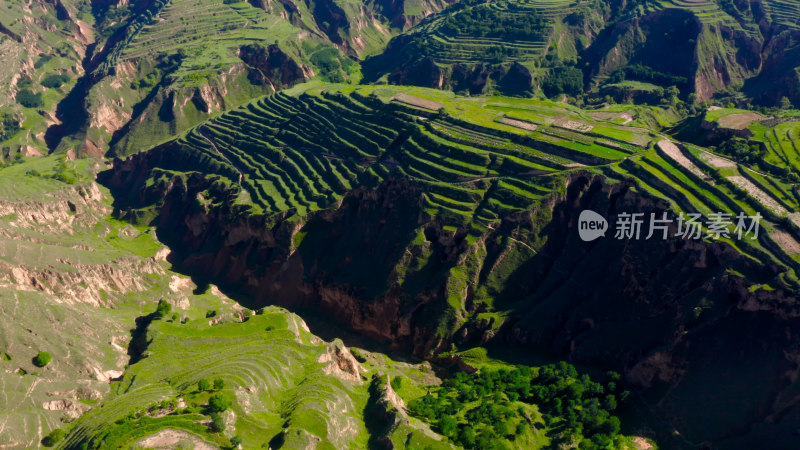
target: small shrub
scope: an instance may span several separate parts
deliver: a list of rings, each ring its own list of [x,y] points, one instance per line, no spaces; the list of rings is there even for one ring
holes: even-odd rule
[[[216,316],[217,315],[217,311],[215,310],[210,310],[206,312],[206,318],[211,318]]]
[[[392,388],[396,391],[403,388],[402,387],[403,381],[402,377],[398,375],[399,376],[395,376],[391,381],[391,384]]]
[[[33,364],[37,366],[38,367],[45,367],[51,360],[51,356],[48,352],[42,351],[40,351],[33,359]]]
[[[165,300],[161,299],[158,304],[155,314],[155,319],[160,319],[164,317],[171,312],[171,305],[167,302]]]
[[[43,446],[48,447],[53,447],[57,443],[61,441],[66,435],[65,431],[61,429],[56,429],[51,431],[48,435],[43,438],[41,442]]]
[[[242,440],[239,436],[235,436],[230,439],[231,445],[234,448],[238,448],[240,444],[241,446]]]
[[[226,427],[225,422],[221,415],[215,412],[211,412],[211,417],[212,421],[209,427],[211,431],[219,433],[224,432]]]
[[[50,55],[44,54],[45,53],[40,53],[39,55],[39,59],[35,62],[34,67],[34,68],[38,69],[45,65],[48,62],[54,58]]]

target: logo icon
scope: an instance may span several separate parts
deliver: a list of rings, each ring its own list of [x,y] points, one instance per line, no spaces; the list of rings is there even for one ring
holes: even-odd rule
[[[608,228],[608,222],[603,216],[591,210],[584,210],[579,214],[578,227],[579,235],[582,240],[587,242],[592,241],[602,236],[603,238]]]

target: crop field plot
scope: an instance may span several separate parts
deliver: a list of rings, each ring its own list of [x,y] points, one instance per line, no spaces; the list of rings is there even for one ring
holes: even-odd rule
[[[404,93],[399,93],[392,98],[392,100],[430,110],[437,111],[444,106],[440,103],[436,102],[409,95]]]
[[[528,121],[512,118],[513,117],[503,116],[499,121],[504,124],[509,125],[529,131],[534,131],[537,129],[538,125],[534,123]]]
[[[792,118],[765,120],[753,123],[747,128],[753,135],[750,139],[762,146],[766,153],[763,157],[766,162],[774,165],[800,170],[800,123]]]

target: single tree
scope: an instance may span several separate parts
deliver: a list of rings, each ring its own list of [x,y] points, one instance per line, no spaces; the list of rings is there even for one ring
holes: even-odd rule
[[[224,389],[225,385],[225,384],[224,380],[220,378],[216,378],[215,380],[214,378],[213,384],[214,390],[218,391]]]
[[[42,439],[41,444],[46,447],[52,447],[59,442],[64,438],[66,434],[64,430],[60,429],[55,429]]]
[[[199,392],[200,391],[207,391],[209,390],[211,385],[207,379],[202,379],[197,382]]]
[[[453,437],[457,430],[457,423],[452,416],[447,415],[442,417],[439,421],[439,425],[442,434],[448,437]]]
[[[230,399],[226,394],[213,394],[209,399],[209,407],[212,411],[217,412],[222,412],[226,410],[230,407],[231,403]]]
[[[40,351],[33,360],[34,365],[38,367],[45,367],[51,360],[51,356],[48,352],[42,351]]]
[[[160,299],[155,314],[155,319],[160,319],[164,317],[171,312],[171,306],[166,300]]]

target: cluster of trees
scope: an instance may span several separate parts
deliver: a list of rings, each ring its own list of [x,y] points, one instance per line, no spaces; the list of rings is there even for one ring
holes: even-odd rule
[[[346,81],[345,75],[353,73],[357,68],[357,64],[353,61],[342,54],[339,50],[332,46],[328,45],[320,45],[317,49],[310,57],[311,62],[319,71],[319,75],[325,80],[330,82],[341,83]]]
[[[135,80],[131,82],[131,88],[134,89],[148,88],[152,87],[156,85],[160,82],[162,75],[161,71],[157,67],[155,70],[139,80]]]
[[[225,388],[225,384],[224,380],[220,378],[213,379],[213,389],[211,383],[206,379],[200,379],[197,384],[198,386],[198,390],[202,392],[215,391],[219,391]]]
[[[612,83],[618,83],[627,79],[654,83],[667,86],[672,85],[688,87],[688,78],[654,70],[650,67],[640,64],[632,64],[618,70],[610,75],[609,81]]]
[[[619,373],[608,372],[606,384],[595,383],[586,375],[579,376],[575,368],[566,362],[534,369],[521,366],[513,369],[483,370],[471,375],[460,372],[430,393],[409,403],[409,413],[428,422],[440,433],[468,449],[479,448],[483,449],[504,448],[502,437],[512,441],[538,425],[537,420],[531,420],[525,404],[537,406],[546,427],[550,429],[553,443],[580,442],[583,448],[612,448],[620,428],[620,420],[611,414],[620,403],[627,401],[630,395],[628,391],[618,392]]]
[[[580,95],[584,90],[584,79],[583,72],[572,63],[562,61],[555,57],[550,60],[551,67],[546,78],[542,82],[542,89],[545,94],[550,97],[562,94],[567,94],[573,96]]]
[[[110,4],[103,2],[93,2],[93,15],[99,19],[97,25],[100,35],[104,38],[108,38],[117,30],[127,25],[126,21],[130,15],[130,10],[127,4],[118,6],[112,3]]]
[[[209,397],[207,411],[211,419],[209,429],[213,432],[222,433],[226,428],[224,420],[221,413],[227,410],[232,404],[232,398],[225,393],[219,392],[225,388],[225,383],[223,379],[217,378],[213,380],[213,384],[204,378],[197,382],[198,391],[205,392],[216,392]]]
[[[65,74],[49,74],[41,82],[42,86],[49,88],[59,88],[64,84],[70,81],[71,78]]]
[[[18,92],[15,98],[17,102],[24,107],[29,108],[41,108],[44,104],[41,92],[36,93],[31,89],[34,85],[33,79],[26,77],[21,77],[17,83]],[[58,88],[71,79],[67,74],[49,74],[42,80],[41,85],[47,88]],[[0,140],[2,140],[2,134],[0,134]]]
[[[746,164],[751,165],[757,164],[766,154],[766,151],[757,144],[751,144],[745,139],[734,137],[722,143],[717,149],[720,152],[729,156],[736,161]]]
[[[14,136],[20,129],[20,123],[13,114],[0,112],[0,141],[6,140]]]
[[[477,6],[459,11],[447,17],[441,24],[441,30],[447,35],[461,35],[479,37],[495,37],[510,40],[541,40],[545,38],[548,31],[547,21],[543,16],[532,10],[521,14],[509,14],[492,8],[488,6]]]
[[[21,105],[27,108],[38,108],[44,105],[41,93],[35,93],[28,88],[23,88],[17,93],[16,97],[16,101]]]
[[[511,58],[511,59],[520,57],[523,54],[521,50],[513,47],[508,47],[503,44],[498,45],[494,45],[487,48],[484,54],[485,61],[496,62],[501,62],[506,59]]]

